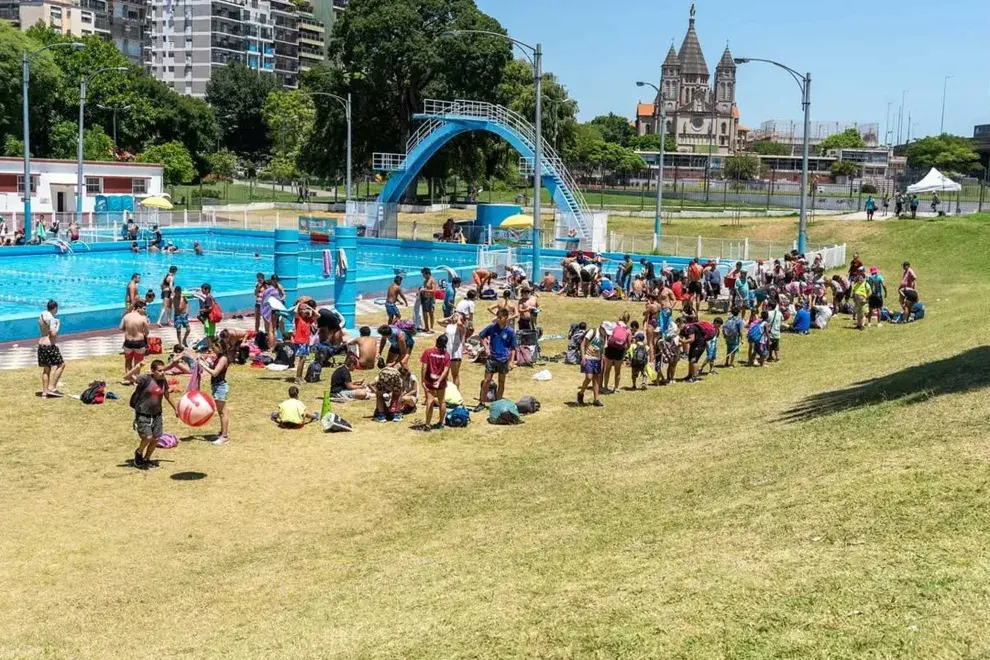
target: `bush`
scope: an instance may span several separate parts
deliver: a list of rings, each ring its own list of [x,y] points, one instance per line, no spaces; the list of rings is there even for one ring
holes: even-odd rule
[[[879,191],[877,187],[873,184],[869,183],[863,183],[860,188],[860,192],[867,194],[877,194]]]
[[[194,200],[199,199],[222,199],[223,197],[222,190],[214,188],[207,188],[205,187],[201,189],[197,187],[192,189],[190,193],[190,198]]]

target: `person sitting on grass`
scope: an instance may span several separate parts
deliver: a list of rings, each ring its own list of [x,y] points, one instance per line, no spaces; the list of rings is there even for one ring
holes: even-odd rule
[[[299,388],[293,385],[288,388],[288,399],[279,404],[277,411],[271,413],[271,419],[284,429],[299,429],[317,419],[319,415],[315,412],[311,413],[307,410],[306,406],[299,398]]]
[[[171,360],[165,368],[166,375],[187,375],[191,374],[195,363],[195,359],[185,347],[180,344],[176,344],[173,349]]]
[[[744,324],[740,316],[740,311],[739,307],[732,307],[729,318],[722,326],[722,333],[726,343],[726,359],[723,368],[733,368],[735,360],[740,348],[741,336],[743,334]]]
[[[398,364],[382,368],[374,384],[374,389],[376,396],[376,408],[374,416],[375,421],[382,423],[389,421],[401,421],[403,417],[400,406],[403,393],[403,378],[399,370]]]
[[[442,429],[446,413],[446,395],[447,381],[450,371],[451,359],[447,351],[448,339],[446,335],[439,335],[436,340],[435,347],[425,350],[421,357],[421,378],[425,395],[426,419],[422,430],[427,431],[438,429]],[[439,406],[438,422],[435,426],[431,426],[433,409],[435,405]]]
[[[355,353],[348,353],[342,366],[336,368],[331,376],[330,385],[330,395],[336,399],[349,400],[366,400],[371,398],[372,394],[363,380],[353,381],[352,371],[358,368],[359,358]]]
[[[809,334],[812,326],[811,312],[806,305],[803,305],[796,313],[791,328],[792,332],[805,335]]]

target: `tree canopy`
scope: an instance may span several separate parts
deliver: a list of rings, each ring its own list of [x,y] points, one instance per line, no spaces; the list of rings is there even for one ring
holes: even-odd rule
[[[781,143],[769,140],[758,140],[753,143],[752,148],[753,152],[760,155],[775,155],[782,156],[791,154],[791,148]]]
[[[634,136],[630,141],[630,148],[642,151],[659,151],[660,143],[660,138],[659,134],[646,134],[641,136]],[[665,145],[664,151],[669,153],[677,151],[677,143],[675,137],[666,134],[664,143]]]
[[[907,163],[909,167],[926,169],[935,167],[946,173],[969,174],[980,170],[979,157],[973,149],[973,144],[970,139],[946,134],[923,138],[909,145],[906,151]]]
[[[820,143],[819,148],[820,153],[825,154],[830,150],[856,148],[862,148],[866,146],[864,141],[858,129],[854,128],[848,128],[842,132],[830,136],[826,138]]]
[[[592,119],[590,123],[596,127],[600,132],[604,141],[626,147],[630,146],[632,141],[635,136],[635,129],[626,118],[620,116],[610,112],[608,115],[601,115]]]
[[[190,182],[196,174],[190,153],[180,141],[173,141],[167,143],[150,146],[137,157],[138,162],[147,163],[155,163],[163,165],[163,181],[165,185],[172,186]]]
[[[214,70],[207,85],[206,100],[213,108],[221,133],[221,140],[224,146],[247,158],[256,160],[269,152],[272,144],[263,111],[270,94],[281,91],[283,87],[273,74],[250,69],[245,63],[233,62]]]
[[[727,157],[724,161],[722,172],[723,179],[732,180],[755,180],[759,178],[761,173],[762,165],[761,161],[758,156],[750,154],[741,154]]]

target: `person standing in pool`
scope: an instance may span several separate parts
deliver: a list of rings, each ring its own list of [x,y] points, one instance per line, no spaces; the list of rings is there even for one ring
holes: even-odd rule
[[[420,293],[421,306],[423,315],[424,333],[433,334],[435,301],[436,281],[432,274],[430,269],[424,267],[421,272],[423,279],[423,284]]]
[[[161,328],[171,324],[171,318],[173,314],[172,299],[172,293],[175,283],[175,276],[177,272],[177,267],[173,265],[169,269],[162,281],[161,286],[161,303],[162,301],[161,311],[157,323]]]
[[[188,312],[189,304],[187,299],[183,296],[181,287],[174,286],[172,296],[172,306],[174,313],[174,325],[176,332],[177,342],[184,348],[188,348],[189,324]]]
[[[149,321],[146,314],[146,305],[143,299],[139,299],[133,305],[132,309],[125,314],[121,321],[119,328],[124,334],[123,348],[125,377],[123,383],[127,385],[134,384],[133,375],[129,375],[134,367],[143,361],[148,349]]]
[[[401,286],[403,279],[401,275],[397,275],[387,290],[385,307],[388,316],[387,325],[393,325],[401,319],[398,303],[400,300],[404,306],[408,307],[408,302],[404,295]]]
[[[49,299],[46,310],[39,318],[38,364],[42,369],[42,398],[59,397],[64,396],[57,388],[60,377],[64,369],[64,361],[57,343],[57,338],[60,327],[60,320],[56,317],[58,310],[58,305],[56,301]]]

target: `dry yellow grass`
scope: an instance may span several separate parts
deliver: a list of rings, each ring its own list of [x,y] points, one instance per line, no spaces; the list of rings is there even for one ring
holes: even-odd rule
[[[126,400],[90,408],[70,400],[39,402],[35,369],[0,373],[5,409],[0,466],[0,658],[321,657],[664,657],[952,658],[990,655],[984,622],[990,599],[990,567],[986,555],[987,386],[990,361],[983,328],[989,310],[984,260],[990,237],[981,221],[938,223],[888,223],[850,246],[893,275],[903,257],[916,262],[930,314],[923,323],[856,333],[842,317],[826,332],[783,339],[784,363],[765,369],[724,370],[702,383],[609,396],[604,410],[570,407],[579,378],[573,368],[551,364],[552,382],[536,384],[525,369],[510,374],[508,395],[540,397],[544,409],[520,428],[490,427],[476,416],[468,429],[425,434],[408,428],[414,422],[374,424],[367,403],[338,409],[357,426],[353,434],[323,435],[315,428],[279,432],[266,416],[284,395],[286,383],[245,367],[232,371],[232,442],[221,449],[187,436],[177,449],[160,452],[161,468],[143,473],[122,465],[136,446]],[[547,332],[561,332],[571,320],[615,318],[626,305],[554,299],[544,302]],[[70,363],[65,379],[76,392],[96,377],[116,378],[120,362],[112,358]],[[469,366],[463,390],[472,396],[481,372]],[[321,387],[308,384],[303,397],[315,407]],[[205,472],[200,481],[175,481],[173,473]],[[166,428],[190,436],[170,418]]]

